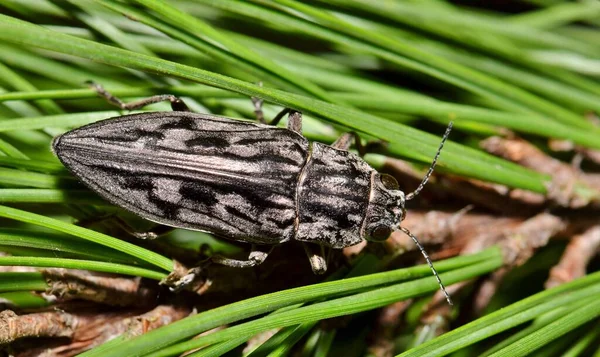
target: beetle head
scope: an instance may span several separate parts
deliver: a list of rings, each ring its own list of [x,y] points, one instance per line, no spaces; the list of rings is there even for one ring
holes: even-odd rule
[[[405,214],[405,194],[399,189],[398,182],[390,175],[373,172],[371,176],[371,188],[369,204],[362,232],[363,238],[369,241],[381,242],[386,240],[394,230],[398,229]]]

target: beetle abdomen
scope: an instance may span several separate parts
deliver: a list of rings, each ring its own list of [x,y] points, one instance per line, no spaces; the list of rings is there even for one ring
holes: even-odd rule
[[[298,188],[299,222],[296,239],[301,241],[317,243],[335,248],[342,248],[356,244],[361,241],[361,228],[369,202],[370,192],[370,179],[373,169],[358,156],[347,151],[336,149],[320,143],[312,143],[312,151],[300,180]]]
[[[110,202],[123,207],[146,219],[170,226],[211,232],[219,236],[251,243],[275,244],[289,240],[294,236],[294,223],[296,216],[296,188],[300,172],[306,160],[309,145],[305,138],[289,130],[213,116],[186,112],[157,112],[130,115],[106,120],[75,129],[57,138],[53,146],[58,157],[79,179]]]

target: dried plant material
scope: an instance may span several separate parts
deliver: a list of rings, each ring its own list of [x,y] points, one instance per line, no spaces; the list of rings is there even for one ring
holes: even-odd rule
[[[460,211],[455,213],[451,213],[439,211],[419,212],[409,212],[403,224],[407,228],[415,235],[419,238],[420,243],[427,245],[432,244],[441,244],[449,240],[452,236],[458,222],[464,215],[466,211]],[[401,232],[395,231],[388,240],[383,243],[389,251],[395,252],[397,255],[407,251],[411,251],[417,248],[411,238]]]
[[[278,332],[281,328],[276,328],[278,329],[273,329],[262,332],[254,336],[248,340],[246,345],[243,350],[244,355],[249,353],[260,346],[266,342]]]
[[[504,260],[505,266],[512,267],[519,266],[523,264],[532,257],[535,251],[539,248],[545,246],[551,237],[563,231],[567,228],[567,224],[564,219],[548,213],[541,213],[529,219],[521,224],[516,231],[512,232],[509,231],[505,233],[505,238],[503,241]]]
[[[584,174],[572,166],[547,155],[530,143],[521,139],[509,139],[497,137],[491,137],[479,143],[482,148],[491,153],[542,173],[551,175],[551,180],[547,186],[547,197],[560,206],[574,208],[578,208],[586,206],[593,200],[598,200],[599,193],[590,187],[586,181]]]
[[[552,139],[552,138],[548,140],[548,146],[552,151],[559,152],[565,152],[574,151],[577,147],[572,141],[563,139]]]
[[[46,319],[53,321],[63,315],[68,317],[71,323],[70,328],[55,326],[62,329],[63,333],[55,336],[65,336],[71,338],[66,343],[55,341],[47,346],[33,348],[29,342],[28,346],[16,344],[14,348],[16,357],[32,357],[36,356],[53,357],[69,357],[74,356],[117,337],[127,334],[131,336],[137,336],[188,316],[192,310],[184,304],[175,305],[160,305],[149,311],[139,315],[132,310],[105,312],[88,309],[84,312],[74,312],[67,314],[63,312],[55,312],[43,313],[50,316]],[[28,329],[42,329],[44,321],[28,321]],[[23,316],[34,316],[43,314],[32,314]]]
[[[36,272],[39,270],[38,269],[34,267],[24,266],[0,266],[0,272],[16,272],[14,273],[20,272],[18,273],[27,272]],[[0,252],[0,256],[8,256],[10,255],[4,252]]]
[[[10,310],[5,310],[0,313],[0,346],[25,337],[71,337],[76,327],[76,319],[70,314],[63,312],[47,312],[28,314],[19,316]]]
[[[529,219],[522,224],[514,231],[505,231],[503,235],[502,245],[504,258],[504,266],[490,275],[490,277],[484,281],[475,299],[475,311],[480,312],[486,307],[506,274],[514,268],[523,264],[532,257],[537,249],[546,245],[549,239],[553,236],[564,231],[567,226],[566,222],[562,219],[556,216],[546,213],[541,213]]]
[[[371,341],[367,349],[370,354],[377,357],[391,357],[395,355],[395,344],[394,339],[398,328],[402,322],[402,316],[406,310],[412,303],[412,299],[398,302],[382,308],[378,315],[374,328],[369,334],[369,338]]]
[[[496,235],[504,229],[512,227],[521,223],[523,219],[518,217],[501,217],[469,211],[470,205],[460,210],[452,212],[442,211],[409,211],[403,224],[414,234],[418,237],[420,242],[425,245],[438,244],[444,244],[444,250],[452,250],[455,254],[442,254],[446,256],[456,255],[461,252],[466,253],[475,253],[495,243],[497,239],[490,238],[490,234]],[[391,252],[400,253],[417,249],[411,239],[395,231],[390,238],[384,244]]]
[[[142,278],[125,278],[112,275],[107,275],[78,270],[72,270],[57,268],[42,270],[43,274],[48,284],[47,294],[56,296],[62,300],[66,300],[79,299],[117,306],[149,306],[155,303],[158,292],[156,288],[141,284]]]
[[[422,336],[430,339],[442,335],[450,330],[450,325],[452,309],[448,304],[442,304],[435,309],[428,310],[422,317],[420,326],[417,329],[417,336]]]
[[[141,335],[151,330],[164,326],[188,316],[191,313],[192,309],[184,304],[178,304],[176,305],[160,305],[148,312],[134,317],[122,320],[121,324],[127,327],[126,330],[129,336],[136,336]]]
[[[549,278],[546,282],[545,287],[550,288],[563,284],[585,275],[587,265],[594,256],[599,253],[600,243],[600,226],[597,225],[590,228],[581,234],[575,236],[571,239],[564,252],[558,264],[551,269]]]
[[[420,202],[429,201],[434,202],[438,206],[446,202],[456,205],[457,198],[463,201],[465,205],[472,204],[489,209],[493,211],[508,214],[519,212],[526,214],[532,214],[547,202],[543,195],[529,191],[517,189],[510,189],[506,186],[452,175],[433,174],[434,180],[430,181],[419,198]],[[414,168],[411,164],[397,159],[386,159],[383,170],[393,173],[405,191],[417,186],[423,173]]]
[[[556,216],[546,213],[539,214],[525,221],[521,218],[503,218],[468,213],[461,221],[460,230],[456,234],[462,236],[461,241],[462,242],[460,255],[477,253],[495,244],[501,244],[503,249],[505,266],[494,273],[482,284],[476,298],[479,303],[478,307],[485,307],[495,292],[498,284],[502,281],[507,272],[527,261],[534,254],[536,249],[546,245],[550,237],[563,232],[570,228],[564,220]],[[437,291],[428,307],[426,316],[433,315],[444,315],[439,309],[444,309],[444,296]],[[457,294],[473,281],[465,281],[446,288],[451,295]]]
[[[600,150],[591,149],[582,147],[577,147],[577,153],[583,157],[583,158],[588,160],[598,165],[600,165]]]
[[[529,191],[517,189],[511,189],[503,185],[480,181],[475,179],[469,179],[451,175],[446,175],[439,178],[438,183],[455,196],[464,200],[499,213],[511,214],[518,211],[522,214],[530,214],[538,210],[546,202],[546,198],[542,195]]]

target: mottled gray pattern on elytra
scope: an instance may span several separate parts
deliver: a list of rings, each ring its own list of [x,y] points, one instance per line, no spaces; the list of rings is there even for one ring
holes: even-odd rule
[[[161,112],[130,115],[102,121],[70,131],[55,140],[54,148],[59,158],[76,176],[106,199],[147,219],[166,225],[211,232],[217,235],[240,241],[271,244],[284,242],[293,238],[296,213],[295,193],[299,174],[307,157],[308,141],[300,135],[285,129],[206,115],[183,112]]]
[[[318,143],[312,143],[312,156],[308,162],[298,187],[299,226],[296,236],[297,240],[316,243],[336,248],[341,248],[357,244],[362,240],[361,231],[362,224],[369,204],[371,172],[375,171],[359,157],[347,151],[340,150]]]
[[[105,120],[70,131],[55,139],[53,146],[58,157],[78,178],[106,199],[149,220],[170,226],[210,232],[222,237],[250,243],[275,244],[295,239],[335,248],[341,248],[357,244],[379,226],[398,228],[405,200],[401,191],[386,189],[381,183],[379,174],[359,157],[349,152],[318,143],[310,144],[303,136],[291,130],[209,115],[186,112],[155,112],[130,115]]]

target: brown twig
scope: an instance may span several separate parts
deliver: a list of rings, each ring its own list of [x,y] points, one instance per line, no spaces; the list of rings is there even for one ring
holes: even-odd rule
[[[533,255],[536,249],[547,244],[549,238],[559,233],[565,232],[568,226],[563,219],[546,213],[542,213],[524,221],[520,218],[500,218],[493,216],[478,216],[479,224],[463,227],[464,243],[461,247],[460,254],[474,254],[495,244],[501,244],[503,250],[505,266],[492,274],[482,285],[475,298],[477,311],[486,306],[505,274],[516,266],[521,265]],[[444,308],[444,296],[437,291],[424,316],[437,316],[443,314],[436,309]],[[473,281],[464,281],[446,288],[451,295],[456,295]],[[478,215],[468,214],[464,218],[469,218]]]
[[[511,189],[503,185],[450,175],[444,175],[439,178],[438,183],[453,195],[465,201],[490,210],[496,212],[504,214],[514,214],[514,212],[518,212],[522,215],[532,214],[540,209],[546,203],[546,199],[543,195],[529,191],[518,189]]]
[[[48,312],[28,314],[19,316],[10,310],[5,310],[0,313],[0,344],[6,344],[25,337],[71,337],[76,326],[76,320],[71,314],[63,312]]]
[[[428,202],[435,202],[435,206],[439,207],[448,202],[455,206],[473,204],[497,212],[508,214],[519,212],[523,214],[532,214],[538,210],[546,203],[545,196],[528,191],[516,189],[511,189],[502,185],[451,175],[444,175],[434,174],[433,178],[428,184],[419,197],[420,207],[432,206]],[[413,166],[401,160],[395,159],[386,159],[382,170],[392,173],[398,180],[403,191],[408,192],[419,184],[422,176],[422,172],[417,171]]]
[[[583,233],[572,238],[566,248],[558,264],[551,269],[549,277],[544,287],[549,288],[563,284],[585,275],[587,265],[594,256],[599,253],[600,241],[600,226],[596,225],[588,229]]]
[[[492,273],[488,279],[484,281],[475,299],[475,311],[480,312],[486,307],[506,274],[515,267],[523,264],[532,257],[537,249],[546,245],[549,239],[553,236],[564,231],[567,226],[566,222],[562,219],[556,216],[546,213],[541,213],[529,219],[522,224],[514,231],[505,231],[502,243],[504,262],[504,267]]]
[[[54,268],[42,270],[42,272],[49,286],[46,293],[57,297],[62,301],[66,300],[79,299],[105,304],[117,306],[147,306],[155,304],[158,292],[156,286],[153,287],[144,285],[141,278],[127,278],[101,274],[87,271]]]
[[[547,197],[559,206],[573,208],[578,208],[586,206],[593,200],[597,201],[599,194],[597,188],[590,187],[590,182],[586,181],[585,174],[576,169],[572,166],[549,156],[528,142],[517,138],[509,139],[497,137],[491,137],[479,143],[482,148],[491,153],[542,173],[551,175],[551,180],[547,186]],[[587,194],[580,194],[579,189],[584,189],[590,193]]]
[[[472,248],[464,252],[464,246],[473,245],[488,236],[490,232],[497,232],[502,229],[508,228],[519,224],[524,219],[517,217],[501,217],[469,211],[470,205],[462,209],[453,212],[443,211],[409,211],[403,225],[419,238],[420,242],[425,245],[443,244],[445,251],[454,251],[450,254],[442,254],[446,256],[456,255],[461,252],[466,253],[474,253],[481,250]],[[394,232],[390,238],[384,243],[388,250],[396,254],[417,249],[412,240],[399,232]],[[484,245],[479,243],[478,247]],[[492,244],[487,243],[486,247]]]
[[[378,357],[390,357],[395,355],[395,348],[394,337],[399,326],[402,321],[401,316],[412,303],[412,300],[404,300],[384,307],[378,314],[374,328],[369,334],[369,338],[372,340],[369,344],[368,349],[369,354]]]
[[[105,312],[87,308],[83,311],[66,313],[62,312],[51,312],[19,316],[25,329],[29,331],[42,331],[46,334],[35,334],[30,332],[26,335],[22,333],[17,337],[39,337],[43,336],[52,337],[69,337],[68,341],[58,340],[39,346],[34,347],[31,343],[15,344],[13,349],[15,357],[32,357],[36,356],[53,357],[67,357],[74,356],[110,340],[123,335],[137,336],[157,328],[171,323],[189,315],[192,310],[187,304],[179,304],[175,305],[160,305],[145,313],[139,314],[132,310]]]

